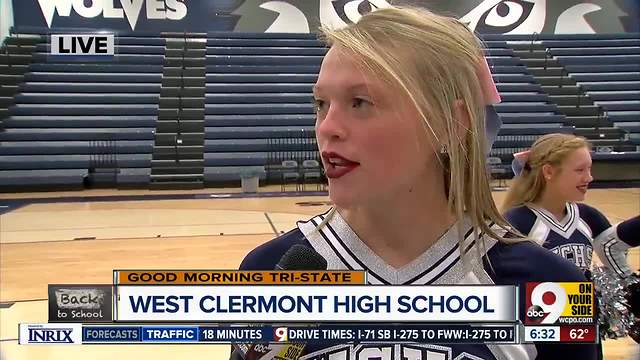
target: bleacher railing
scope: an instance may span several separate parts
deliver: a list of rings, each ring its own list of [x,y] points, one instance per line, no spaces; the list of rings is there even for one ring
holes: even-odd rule
[[[99,169],[113,169],[116,173],[118,168],[117,149],[117,144],[116,140],[94,140],[89,142],[89,152],[90,156],[89,161],[89,172],[94,172]]]

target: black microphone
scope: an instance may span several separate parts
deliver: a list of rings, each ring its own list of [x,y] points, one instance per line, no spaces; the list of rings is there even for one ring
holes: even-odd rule
[[[304,348],[305,344],[241,344],[232,345],[231,360],[248,360],[271,359],[275,357],[294,360],[298,358]],[[275,267],[275,270],[289,270],[293,271],[312,270],[326,270],[328,265],[326,260],[317,252],[309,247],[298,244],[291,247],[281,258]]]
[[[293,246],[283,255],[278,263],[275,267],[275,270],[326,270],[328,265],[326,260],[317,252],[313,249],[303,245],[298,244]]]

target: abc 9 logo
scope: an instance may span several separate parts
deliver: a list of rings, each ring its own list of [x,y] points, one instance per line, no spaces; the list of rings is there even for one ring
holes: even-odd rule
[[[279,327],[274,329],[274,340],[277,342],[287,342],[288,340],[288,328],[286,327]]]
[[[540,283],[535,287],[531,293],[530,299],[532,305],[527,309],[526,316],[529,321],[538,324],[552,324],[556,322],[561,315],[566,305],[566,292],[558,283]]]

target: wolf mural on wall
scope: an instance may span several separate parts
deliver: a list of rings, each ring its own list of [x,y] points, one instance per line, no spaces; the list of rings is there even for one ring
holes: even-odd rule
[[[137,31],[153,32],[172,31],[202,32],[211,31],[264,32],[315,32],[321,26],[336,28],[355,22],[364,14],[396,4],[413,4],[423,6],[437,12],[456,16],[480,33],[605,33],[640,32],[639,18],[640,4],[637,0],[196,0],[12,0],[14,25],[19,26],[30,26],[50,28],[71,28],[100,29],[126,32]]]
[[[616,33],[630,31],[625,28],[627,13],[620,8],[624,1],[598,0],[585,1],[581,0],[485,0],[483,1],[466,1],[467,4],[472,3],[476,4],[471,10],[461,15],[461,20],[468,23],[470,27],[480,33],[507,33],[514,34],[549,33],[563,34],[568,33]]]
[[[639,7],[633,6],[630,0],[452,0],[445,1],[429,0],[415,0],[411,1],[395,0],[320,0],[312,1],[290,0],[245,0],[233,13],[241,16],[234,31],[273,32],[313,32],[321,25],[334,27],[357,21],[362,14],[395,4],[410,4],[421,5],[433,10],[457,16],[479,33],[510,33],[514,34],[541,33],[605,33],[638,32],[637,16]]]
[[[266,1],[262,0],[247,0],[233,13],[242,15],[236,26],[235,31],[248,32],[313,32],[322,25],[333,28],[338,28],[350,23],[357,22],[362,15],[379,8],[383,8],[391,6],[387,0],[321,0],[311,1],[289,0]]]

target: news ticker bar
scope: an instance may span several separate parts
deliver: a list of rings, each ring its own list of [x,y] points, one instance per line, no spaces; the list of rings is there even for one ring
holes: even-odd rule
[[[250,326],[246,325],[222,325],[218,326],[182,325],[178,326],[162,325],[96,325],[74,324],[20,324],[19,344],[102,344],[117,343],[124,344],[169,343],[175,344],[212,343],[226,344],[233,343],[326,343],[376,342],[407,343],[456,343],[475,344],[498,343],[516,344],[520,341],[519,324],[413,324],[409,325],[363,324],[337,324],[310,326],[293,326],[271,325]]]

